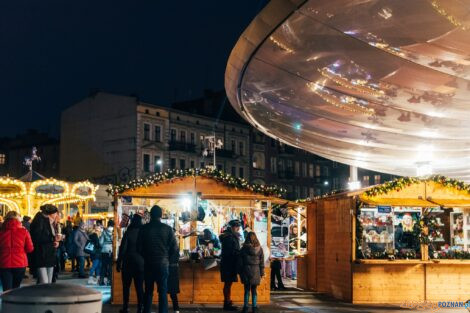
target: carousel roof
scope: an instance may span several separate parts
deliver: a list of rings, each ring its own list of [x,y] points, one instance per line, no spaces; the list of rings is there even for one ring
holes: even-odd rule
[[[40,180],[44,180],[47,178],[35,171],[31,170],[26,173],[26,174],[18,179],[24,182],[32,182]]]
[[[468,136],[470,127],[470,0],[416,0],[412,1],[360,0],[272,0],[241,36],[231,54],[227,66],[225,83],[228,96],[233,106],[250,122],[263,132],[284,142],[336,161],[373,170],[407,176],[416,175],[416,168],[424,164],[432,166],[433,171],[470,182],[470,140]]]

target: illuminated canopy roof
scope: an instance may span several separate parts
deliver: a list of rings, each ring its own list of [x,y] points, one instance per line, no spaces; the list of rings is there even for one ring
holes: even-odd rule
[[[378,171],[402,175],[416,175],[416,166],[427,163],[432,165],[434,172],[470,182],[470,67],[470,0],[314,0],[274,0],[259,14],[239,39],[229,58],[226,73],[226,90],[232,105],[251,123],[265,133],[282,141],[333,160]]]

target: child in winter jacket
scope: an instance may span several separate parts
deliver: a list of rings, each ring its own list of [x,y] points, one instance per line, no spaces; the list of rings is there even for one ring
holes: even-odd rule
[[[241,280],[244,285],[244,306],[242,312],[247,313],[248,312],[248,308],[250,293],[251,291],[252,299],[252,312],[257,313],[257,286],[260,285],[261,279],[264,275],[264,255],[263,250],[255,233],[250,231],[247,236],[240,253],[239,262],[239,271]]]

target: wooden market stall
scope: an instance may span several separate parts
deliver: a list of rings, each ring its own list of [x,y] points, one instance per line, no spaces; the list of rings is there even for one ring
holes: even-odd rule
[[[146,213],[155,203],[164,209],[164,216],[162,220],[175,228],[181,252],[180,269],[180,289],[179,300],[183,303],[223,303],[223,283],[221,283],[218,265],[213,267],[207,266],[207,260],[211,263],[212,256],[196,262],[193,257],[198,249],[198,237],[204,228],[210,228],[217,237],[225,223],[234,218],[240,219],[247,227],[256,232],[265,251],[265,259],[268,260],[271,237],[271,206],[290,203],[277,197],[282,190],[279,188],[248,184],[245,180],[232,177],[212,169],[173,170],[153,176],[147,179],[134,181],[122,186],[115,186],[110,190],[115,198],[115,217],[117,229],[114,233],[115,256],[123,233],[126,220],[130,214],[143,214],[145,219]],[[270,274],[269,265],[266,265],[266,274],[258,290],[258,303],[270,303]],[[112,303],[117,304],[122,303],[122,288],[120,275],[114,268],[112,287]],[[243,285],[239,283],[232,288],[232,297],[234,302],[243,302]],[[134,290],[131,290],[131,304],[136,302]],[[158,299],[155,295],[154,302]]]
[[[435,176],[428,179],[401,178],[391,182],[358,191],[341,193],[315,200],[309,203],[307,212],[308,234],[308,253],[299,271],[303,271],[305,278],[303,282],[304,286],[309,289],[330,294],[339,299],[356,303],[404,303],[408,301],[465,301],[469,298],[470,282],[470,185],[440,176]]]

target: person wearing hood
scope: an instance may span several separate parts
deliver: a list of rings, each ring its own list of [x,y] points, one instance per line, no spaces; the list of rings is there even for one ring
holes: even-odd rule
[[[231,297],[231,290],[233,282],[237,282],[238,280],[237,260],[240,252],[239,231],[241,226],[239,220],[231,220],[228,224],[224,232],[219,237],[222,248],[221,255],[220,271],[221,275],[221,280],[224,284],[223,292],[224,296],[224,302],[223,309],[229,311],[235,311],[238,309],[233,304]]]
[[[85,228],[85,224],[84,222],[80,222],[78,230],[74,235],[74,242],[76,249],[75,254],[78,260],[79,272],[79,278],[86,278],[85,271],[84,273],[85,257],[86,255],[84,251],[85,245],[86,245],[89,238],[86,232]]]
[[[123,313],[129,313],[128,309],[130,289],[132,281],[133,279],[136,292],[138,303],[137,313],[142,313],[144,292],[143,288],[144,282],[144,261],[141,255],[137,251],[137,240],[142,224],[142,218],[139,214],[134,214],[130,224],[125,232],[120,245],[116,267],[117,272],[122,272],[121,276],[123,289],[123,307],[120,312]]]
[[[24,276],[26,268],[28,265],[28,259],[27,254],[32,252],[34,248],[29,232],[22,225],[19,219],[20,215],[16,211],[11,211],[6,214],[5,221],[0,229],[0,277],[4,291],[5,291],[19,287]]]
[[[112,265],[113,243],[113,235],[114,221],[109,219],[107,227],[102,233],[100,238],[101,254],[101,270],[100,285],[107,285],[111,283],[112,271]]]
[[[261,279],[264,275],[264,255],[263,250],[255,233],[253,232],[249,232],[240,252],[239,261],[239,271],[241,280],[244,286],[244,304],[242,312],[247,313],[248,312],[248,308],[250,293],[251,291],[252,299],[252,312],[255,313],[258,311],[257,304],[257,286],[261,284]]]
[[[38,279],[38,284],[52,283],[54,266],[56,262],[56,250],[59,245],[60,235],[56,234],[53,224],[55,222],[58,212],[58,208],[50,204],[46,204],[40,207],[40,211],[35,216],[30,226],[32,242],[33,240],[34,249],[32,258],[33,264],[37,271]]]

